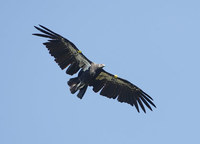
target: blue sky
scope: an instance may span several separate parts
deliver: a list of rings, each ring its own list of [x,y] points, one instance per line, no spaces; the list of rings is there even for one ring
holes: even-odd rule
[[[200,81],[200,69],[199,65],[200,59],[200,2],[196,0],[187,1],[183,0],[145,0],[141,1],[131,0],[115,0],[106,1],[79,0],[41,1],[9,0],[0,2],[1,28],[0,36],[1,42],[1,52],[0,63],[1,67],[0,115],[0,144],[52,144],[59,143],[107,144],[130,144],[134,143],[143,144],[159,144],[180,143],[184,144],[193,143],[199,143],[200,123],[199,107],[200,95],[199,91]],[[30,35],[37,32],[32,26],[42,24],[69,39],[92,61],[106,64],[105,70],[129,80],[153,97],[157,108],[152,112],[148,110],[147,114],[139,113],[131,106],[100,96],[89,89],[82,100],[78,99],[75,95],[70,94],[67,82],[70,76],[59,68],[42,44],[47,40]]]

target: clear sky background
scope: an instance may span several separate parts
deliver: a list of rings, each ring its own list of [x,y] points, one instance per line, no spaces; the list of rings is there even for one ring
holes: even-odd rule
[[[85,0],[58,0],[54,1],[40,0],[29,1],[25,0],[8,0],[0,2],[1,29],[0,36],[1,41],[0,74],[0,144],[7,144],[123,144],[180,144],[200,144],[200,139],[200,71],[200,1],[196,0],[128,0],[103,0],[99,1]],[[46,39],[32,36],[37,30],[32,26],[42,24],[69,39],[92,61],[106,64],[105,70],[117,75],[130,81],[152,96],[157,107],[153,112],[147,109],[147,114],[137,112],[135,108],[129,105],[112,100],[94,93],[90,87],[82,100],[71,94],[67,85],[70,76],[60,69],[46,49],[42,44]]]

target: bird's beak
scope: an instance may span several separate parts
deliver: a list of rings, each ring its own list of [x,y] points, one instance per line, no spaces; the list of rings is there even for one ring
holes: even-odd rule
[[[105,67],[105,64],[102,64],[102,67]]]

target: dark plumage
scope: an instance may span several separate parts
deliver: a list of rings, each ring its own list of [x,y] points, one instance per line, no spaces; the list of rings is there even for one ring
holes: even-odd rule
[[[78,92],[77,97],[82,98],[86,91],[88,86],[92,86],[94,92],[100,91],[100,95],[107,96],[105,97],[116,99],[120,102],[124,102],[136,107],[136,108],[139,113],[139,105],[145,113],[146,112],[144,104],[151,110],[152,110],[151,106],[156,107],[151,97],[139,88],[133,84],[128,81],[111,74],[103,70],[104,64],[96,64],[85,57],[79,49],[71,42],[67,39],[41,25],[38,27],[34,26],[38,30],[43,34],[32,34],[41,37],[49,38],[48,42],[43,43],[48,49],[50,54],[54,57],[57,64],[63,69],[67,68],[66,73],[72,75],[79,71],[78,76],[74,78],[71,78],[68,82],[69,87],[72,94]]]

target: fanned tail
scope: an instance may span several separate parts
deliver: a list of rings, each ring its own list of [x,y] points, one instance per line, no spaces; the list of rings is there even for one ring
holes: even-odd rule
[[[68,82],[69,87],[70,85],[70,90],[72,94],[76,93],[79,89],[80,90],[78,94],[77,93],[77,98],[78,96],[81,100],[82,99],[87,89],[88,85],[84,84],[86,83],[81,82],[79,78],[77,77],[75,78],[71,78]]]

